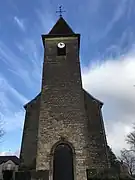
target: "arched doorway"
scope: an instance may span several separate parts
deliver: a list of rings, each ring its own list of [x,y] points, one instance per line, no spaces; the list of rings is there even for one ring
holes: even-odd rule
[[[69,145],[62,143],[58,145],[54,151],[53,166],[53,180],[74,180],[74,176],[73,161],[73,153],[71,147]]]

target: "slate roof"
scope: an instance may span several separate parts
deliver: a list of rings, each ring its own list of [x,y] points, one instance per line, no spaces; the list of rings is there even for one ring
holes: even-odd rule
[[[20,163],[20,159],[16,156],[0,156],[0,164],[4,163],[10,160],[12,161],[17,165],[21,164]]]
[[[39,94],[30,101],[24,105],[25,110],[29,104],[30,105],[35,102],[38,101],[41,95],[41,91]]]
[[[89,100],[90,100],[94,101],[102,107],[103,106],[103,102],[102,102],[94,97],[85,90],[83,88],[84,96],[86,96],[90,98]]]
[[[49,35],[68,35],[75,34],[71,28],[67,23],[61,16],[49,33]]]

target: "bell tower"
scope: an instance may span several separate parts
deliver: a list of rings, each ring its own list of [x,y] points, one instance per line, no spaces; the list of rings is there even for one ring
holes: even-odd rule
[[[69,178],[67,180],[87,180],[86,170],[90,167],[95,168],[95,161],[93,161],[92,142],[90,138],[89,127],[90,126],[89,119],[86,112],[85,105],[84,91],[82,87],[81,75],[80,66],[79,56],[80,40],[80,34],[75,34],[73,31],[61,16],[47,36],[42,34],[42,38],[44,47],[44,61],[43,66],[42,85],[40,101],[39,120],[38,132],[37,145],[36,166],[36,170],[49,170],[49,174],[50,180],[64,179]],[[102,164],[103,166],[107,167],[107,163],[106,150],[102,148],[102,152],[104,157]],[[99,163],[96,167],[101,166],[101,159],[98,159]],[[106,141],[103,136],[102,140],[105,147]]]
[[[88,142],[88,138],[87,119],[85,115],[84,102],[84,95],[82,89],[82,85],[80,69],[79,54],[80,36],[79,34],[75,34],[62,17],[61,16],[55,25],[48,35],[44,35],[42,36],[45,52],[44,57],[43,74],[41,95],[40,110],[39,121],[38,140],[36,166],[36,170],[49,169],[50,173],[51,180],[55,177],[54,170],[59,169],[53,165],[58,164],[54,162],[55,152],[55,148],[61,145],[65,147],[69,147],[73,162],[72,163],[73,166],[71,175],[71,179],[76,176],[78,180],[86,179],[86,168],[88,168],[89,160]],[[63,149],[63,165],[67,161],[66,152],[64,158],[64,147]],[[68,167],[63,167],[64,172]]]
[[[59,89],[71,88],[76,87],[76,86],[81,88],[81,77],[80,72],[79,53],[79,49],[80,35],[73,32],[62,17],[61,17],[53,28],[48,35],[42,35],[45,53],[44,55],[43,76],[42,86],[42,90],[45,90],[46,88],[50,88],[50,90]]]

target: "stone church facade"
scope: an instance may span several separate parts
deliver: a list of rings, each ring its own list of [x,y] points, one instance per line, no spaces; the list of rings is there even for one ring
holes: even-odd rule
[[[87,176],[86,169],[101,169],[108,168],[109,166],[107,154],[107,144],[102,114],[102,107],[103,103],[96,99],[86,91],[83,89],[82,85],[79,54],[80,44],[80,34],[74,33],[65,20],[61,16],[50,32],[46,35],[42,35],[42,39],[44,48],[44,57],[42,79],[42,86],[41,91],[34,99],[24,106],[26,111],[20,158],[21,163],[20,168],[21,171],[30,170],[34,170],[38,171],[43,170],[48,170],[49,174],[49,180],[64,179],[86,180]]]

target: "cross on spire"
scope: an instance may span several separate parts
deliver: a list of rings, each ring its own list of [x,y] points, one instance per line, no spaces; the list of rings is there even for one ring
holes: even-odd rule
[[[59,6],[59,11],[56,11],[56,13],[59,13],[59,16],[62,17],[62,13],[65,12],[67,12],[62,10],[62,6]]]

